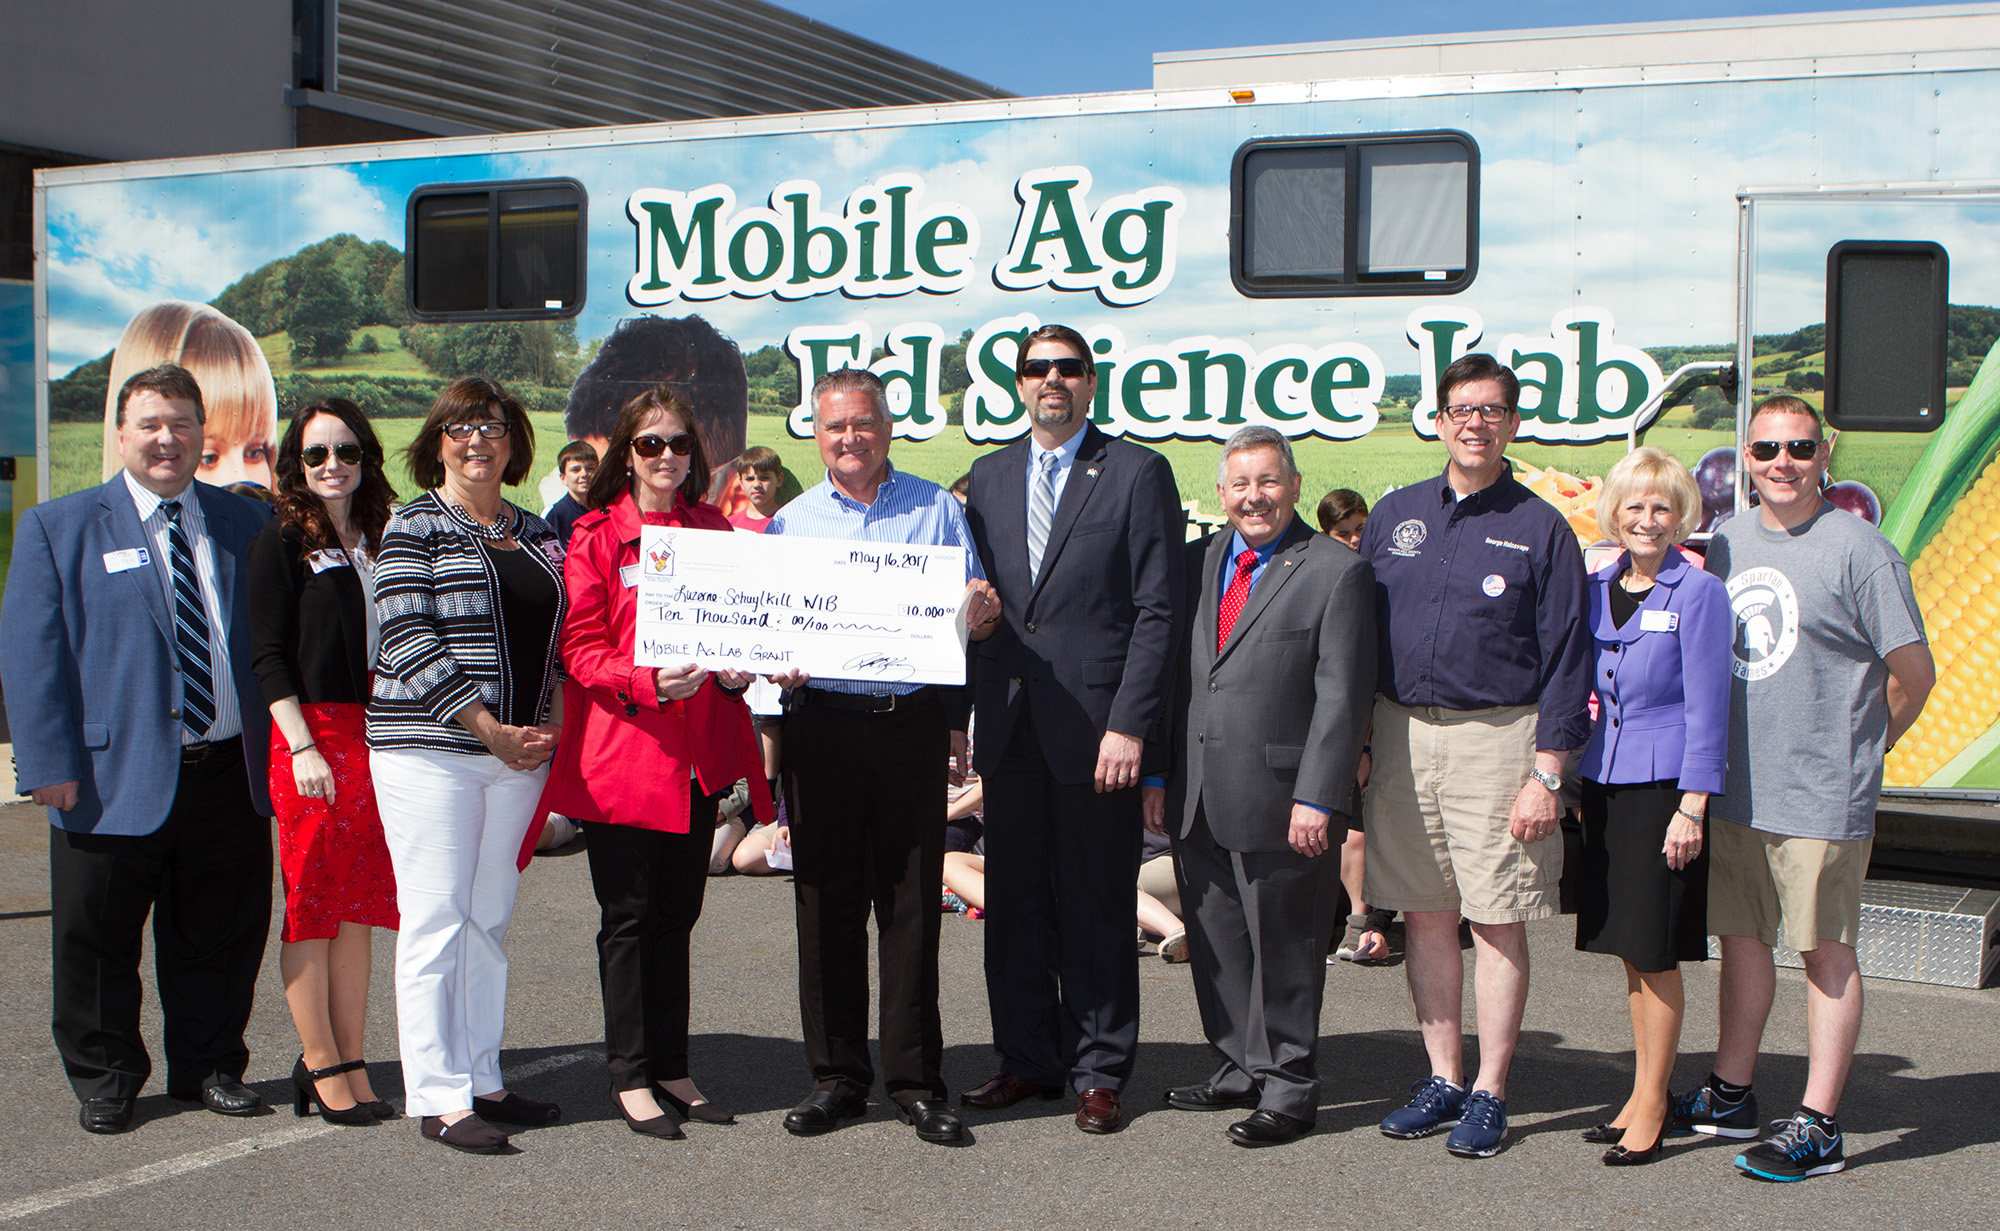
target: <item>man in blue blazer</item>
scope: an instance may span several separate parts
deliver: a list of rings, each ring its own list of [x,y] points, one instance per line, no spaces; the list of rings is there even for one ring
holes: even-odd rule
[[[15,745],[17,788],[50,809],[54,1035],[88,1132],[113,1133],[127,1129],[152,1066],[139,1029],[142,987],[138,969],[145,920],[152,913],[169,1094],[229,1115],[257,1114],[262,1100],[241,1081],[248,1059],[244,1036],[272,909],[266,768],[269,717],[251,669],[244,560],[268,512],[262,505],[192,480],[202,453],[204,414],[200,388],[185,369],[166,364],[134,375],[118,392],[116,431],[124,470],[101,486],[29,509],[20,517],[0,618],[0,681]]]
[[[1123,1126],[1119,1093],[1130,1074],[1137,1041],[1139,991],[1132,918],[1141,848],[1141,766],[1165,766],[1165,714],[1172,654],[1179,638],[1184,520],[1171,468],[1159,453],[1100,433],[1089,421],[1097,383],[1089,344],[1071,328],[1049,324],[1025,337],[1017,363],[1017,392],[1030,422],[1031,435],[973,464],[966,516],[987,575],[1003,605],[994,633],[971,650],[978,766],[986,790],[987,980],[1001,1073],[963,1098],[967,1106],[995,1110],[1031,1096],[1053,1100],[1066,1084],[1078,1093],[1077,1124],[1085,1132],[1109,1133]]]

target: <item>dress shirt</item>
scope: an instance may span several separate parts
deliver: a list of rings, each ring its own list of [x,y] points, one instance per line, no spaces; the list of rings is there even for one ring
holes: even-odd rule
[[[1052,509],[1059,509],[1067,480],[1081,447],[1085,432],[1080,429],[1066,441],[1053,450],[1045,449],[1031,439],[1026,479],[1027,507],[1032,509],[1034,504],[1034,489],[1039,480],[1044,457],[1052,455],[1057,459],[1052,484],[1054,499]]]
[[[1583,748],[1589,739],[1590,649],[1587,576],[1574,532],[1555,509],[1513,478],[1510,466],[1493,484],[1458,500],[1445,475],[1391,492],[1378,501],[1364,530],[1359,553],[1373,564],[1378,584],[1379,691],[1399,706],[1457,711],[1538,705],[1536,748],[1561,752]]]
[[[782,507],[770,520],[765,533],[774,537],[787,534],[818,538],[914,545],[953,546],[965,549],[967,583],[985,577],[958,499],[941,486],[921,478],[896,471],[892,464],[885,463],[885,474],[872,503],[863,505],[841,492],[828,478]],[[924,686],[917,684],[813,677],[810,687],[827,691],[860,694],[909,694]]]
[[[242,728],[228,644],[229,616],[221,606],[219,577],[216,570],[213,541],[207,532],[200,503],[192,482],[172,498],[180,501],[180,524],[187,537],[209,627],[208,634],[211,679],[215,682],[215,718],[206,736],[200,736],[182,727],[183,744],[224,740],[240,735]],[[168,515],[160,510],[166,499],[139,484],[128,471],[122,473],[150,547],[151,562],[162,586],[166,609],[171,614],[175,608]]]

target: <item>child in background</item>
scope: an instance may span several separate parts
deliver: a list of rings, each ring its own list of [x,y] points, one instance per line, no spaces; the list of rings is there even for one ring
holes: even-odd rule
[[[778,454],[766,446],[752,446],[744,451],[735,462],[739,482],[750,503],[748,507],[728,515],[728,520],[740,531],[762,534],[779,507],[777,494],[785,478],[785,472]]]
[[[575,522],[587,511],[586,494],[598,467],[599,458],[595,448],[586,441],[576,440],[568,443],[558,454],[557,463],[558,474],[566,490],[565,494],[552,505],[545,516],[567,547]]]
[[[1392,911],[1370,911],[1362,899],[1364,868],[1364,835],[1361,825],[1360,793],[1367,783],[1369,760],[1364,750],[1347,832],[1341,851],[1341,879],[1349,899],[1351,912],[1333,957],[1367,965],[1387,957],[1389,950],[1385,929],[1394,916]],[[1352,548],[1357,546],[1368,516],[1368,506],[1364,498],[1351,489],[1333,489],[1322,498],[1317,508],[1317,520],[1322,532]]]

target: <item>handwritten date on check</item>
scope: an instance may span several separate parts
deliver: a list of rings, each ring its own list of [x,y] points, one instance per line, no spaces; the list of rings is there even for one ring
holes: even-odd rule
[[[967,575],[964,549],[647,526],[643,530],[635,581],[639,592],[633,661],[640,666],[678,666],[691,661],[711,670],[733,670],[764,674],[800,670],[818,678],[957,685],[965,682],[963,598]]]

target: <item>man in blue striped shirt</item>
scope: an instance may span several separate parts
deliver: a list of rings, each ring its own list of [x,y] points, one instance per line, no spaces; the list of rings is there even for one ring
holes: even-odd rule
[[[793,848],[802,1027],[815,1087],[809,1097],[785,1117],[786,1130],[803,1137],[823,1133],[864,1114],[874,1078],[869,1052],[867,920],[872,906],[880,935],[881,1045],[884,1084],[900,1115],[926,1141],[950,1144],[966,1139],[962,1122],[950,1111],[943,1081],[937,971],[947,786],[964,768],[970,699],[965,688],[817,678],[794,672],[771,678],[790,690],[783,744],[783,775]],[[998,596],[985,580],[957,499],[935,483],[896,471],[887,458],[893,423],[882,381],[868,370],[847,368],[820,377],[813,388],[814,430],[827,478],[776,513],[766,534],[966,548],[968,625],[975,640],[990,635],[1000,616]]]

